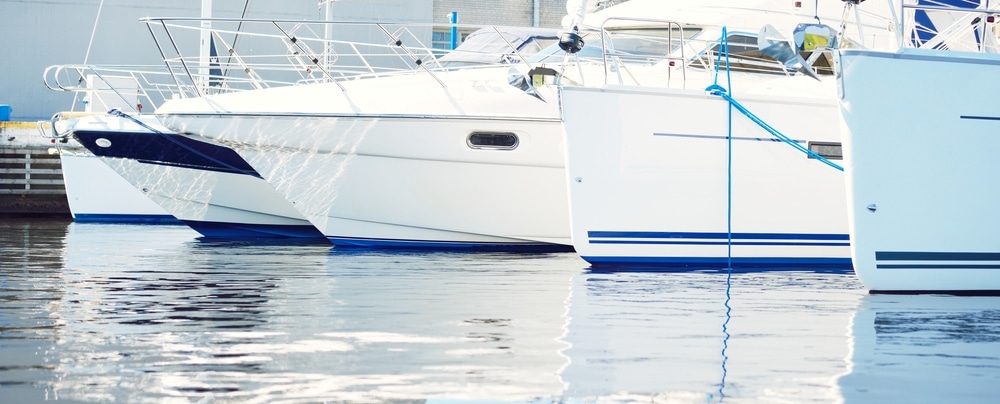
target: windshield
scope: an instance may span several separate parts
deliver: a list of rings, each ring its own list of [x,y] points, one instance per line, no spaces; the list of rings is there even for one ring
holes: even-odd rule
[[[696,27],[689,27],[669,29],[664,27],[653,27],[649,28],[636,27],[632,28],[608,29],[607,47],[610,55],[635,61],[647,60],[654,63],[666,57],[679,49],[682,38],[687,39],[699,34],[703,29]],[[580,32],[584,39],[585,45],[582,50],[575,54],[578,58],[598,60],[603,59],[601,42],[601,35],[596,31]],[[556,43],[528,58],[530,63],[557,63],[563,60],[565,53]]]

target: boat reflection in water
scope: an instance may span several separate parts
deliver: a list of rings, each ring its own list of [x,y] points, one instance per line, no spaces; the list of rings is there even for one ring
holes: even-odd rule
[[[779,271],[751,273],[687,272],[677,273],[589,271],[576,253],[532,254],[413,252],[335,248],[327,243],[307,244],[207,241],[185,226],[147,226],[7,220],[0,221],[0,380],[4,404],[53,400],[73,402],[391,402],[407,400],[433,402],[761,402],[973,402],[999,397],[1000,299],[986,297],[870,296],[854,274]]]
[[[309,401],[368,402],[427,399],[528,401],[557,395],[565,388],[557,372],[567,364],[560,335],[564,334],[568,281],[584,265],[575,254],[519,254],[389,253],[353,249],[343,253],[327,243],[192,240],[195,232],[183,226],[133,226],[71,223],[65,226],[65,247],[49,252],[63,268],[48,279],[25,283],[23,296],[40,282],[57,292],[46,296],[42,316],[54,325],[45,329],[22,328],[32,341],[30,363],[33,383],[15,391],[26,403],[48,397],[84,401],[143,402],[218,400],[230,402]],[[0,372],[0,381],[9,380],[10,373]],[[42,353],[33,348],[51,342]]]
[[[994,402],[1000,395],[1000,297],[990,296],[904,295],[869,295],[864,297],[852,323],[849,344],[850,352],[847,373],[837,381],[846,402],[933,402],[946,398],[951,402]]]
[[[720,402],[733,399],[754,402],[831,402],[840,397],[835,380],[843,371],[847,350],[843,343],[852,311],[862,294],[854,275],[804,272],[799,273],[775,272],[734,274],[727,288],[727,273],[590,272],[575,277],[569,310],[569,327],[565,340],[571,345],[565,352],[571,362],[561,373],[568,386],[564,396],[589,400],[613,399],[617,402]]]

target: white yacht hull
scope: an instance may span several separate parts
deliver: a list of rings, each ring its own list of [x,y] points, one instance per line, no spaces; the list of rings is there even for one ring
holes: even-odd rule
[[[646,87],[609,86],[602,88],[564,87],[563,108],[573,241],[576,251],[594,266],[650,266],[694,269],[747,268],[850,269],[843,173],[779,141],[737,111],[732,111],[732,159],[729,163],[730,106],[726,100],[703,91]],[[783,97],[736,93],[734,98],[778,131],[806,146],[813,142],[838,143],[837,110],[832,94],[826,98]]]
[[[93,116],[80,119],[73,127],[73,135],[80,143],[99,156],[104,165],[165,210],[206,237],[215,238],[322,238],[321,234],[232,151],[222,147],[166,131],[153,132],[129,120],[110,116]]]
[[[1000,290],[1000,242],[995,235],[1000,225],[1000,212],[995,203],[1000,194],[991,175],[1000,171],[1000,160],[996,156],[1000,143],[996,135],[1000,121],[993,90],[1000,90],[1000,84],[987,78],[1000,69],[999,55],[943,51],[907,49],[896,53],[854,50],[842,50],[839,57],[842,126],[844,135],[849,219],[855,271],[868,289],[874,292],[911,292]],[[978,76],[984,80],[967,81]]]
[[[72,217],[77,222],[127,223],[180,224],[180,221],[150,199],[95,156],[83,151],[62,150],[60,154],[61,168],[68,203]]]
[[[330,240],[338,246],[510,250],[571,250],[564,169],[562,132],[554,93],[545,103],[504,82],[493,82],[483,77],[506,77],[502,68],[493,76],[467,74],[469,80],[479,84],[458,84],[442,87],[429,77],[409,76],[396,83],[387,79],[347,81],[345,96],[335,87],[309,86],[275,89],[257,93],[241,93],[231,97],[172,101],[157,111],[164,123],[174,129],[207,137],[233,148]],[[514,135],[518,139],[515,147],[474,147],[469,140],[473,133]],[[411,87],[394,98],[385,90],[398,84]],[[199,109],[219,112],[196,113]]]

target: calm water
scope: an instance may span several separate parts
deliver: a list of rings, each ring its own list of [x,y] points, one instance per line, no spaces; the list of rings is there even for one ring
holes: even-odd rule
[[[732,275],[728,286],[726,273],[593,272],[574,254],[541,255],[413,253],[337,250],[325,245],[255,245],[237,242],[207,242],[185,227],[84,224],[53,220],[0,219],[0,402],[127,402],[131,403],[326,402],[628,402],[995,402],[1000,396],[1000,299],[987,297],[869,296],[852,274],[766,272]]]

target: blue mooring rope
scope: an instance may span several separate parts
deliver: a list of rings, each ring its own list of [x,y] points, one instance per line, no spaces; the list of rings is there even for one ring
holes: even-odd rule
[[[730,91],[718,84],[719,72],[722,60],[722,55],[725,54],[726,74],[726,82],[731,88],[730,62],[728,49],[727,28],[722,26],[722,33],[720,41],[720,51],[717,55],[713,83],[705,89],[712,95],[720,96],[732,106],[728,109],[727,162],[727,269],[725,306],[726,310],[726,319],[722,326],[724,337],[722,352],[722,379],[720,383],[718,392],[720,401],[724,400],[724,391],[727,372],[726,364],[728,359],[727,352],[729,336],[728,325],[731,318],[731,310],[732,244],[732,147],[733,134],[732,123],[732,112],[734,108],[776,138],[839,171],[843,171],[842,167],[817,154],[781,133],[744,107],[730,95]]]
[[[744,115],[776,138],[807,154],[807,155],[824,163],[840,171],[844,169],[839,165],[814,152],[803,146],[796,141],[784,135],[758,117],[737,101],[730,95],[730,91],[718,84],[718,72],[720,64],[717,59],[715,70],[715,78],[712,84],[706,88],[709,93],[721,97],[729,102],[731,106],[735,108]],[[723,27],[723,35],[721,48],[726,54],[726,65],[727,83],[731,87],[732,85],[729,79],[729,56],[727,51],[728,47],[728,42],[726,39],[726,28]],[[730,120],[729,138],[732,139],[732,134],[731,119]],[[721,53],[719,57],[721,60]]]
[[[718,390],[719,402],[723,401],[725,394],[725,384],[727,373],[727,365],[728,357],[727,353],[729,336],[728,325],[731,318],[731,308],[730,304],[731,296],[732,260],[732,137],[732,108],[728,108],[727,162],[727,261],[726,298],[724,304],[726,311],[726,319],[721,327],[724,335],[723,345],[721,353],[722,357],[722,376]],[[719,68],[721,64],[721,54],[726,54],[726,79],[727,85],[732,86],[729,70],[729,58],[727,34],[727,29],[723,26],[720,44],[720,52],[717,56],[714,79],[711,87],[717,87]]]

